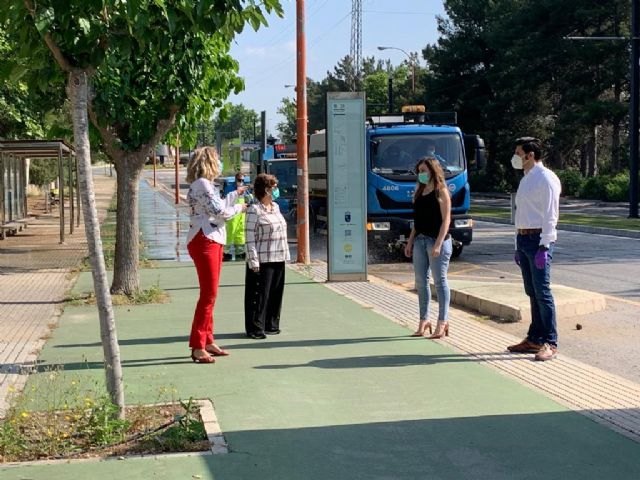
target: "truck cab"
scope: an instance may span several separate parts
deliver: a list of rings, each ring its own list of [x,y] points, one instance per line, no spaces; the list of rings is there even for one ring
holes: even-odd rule
[[[368,172],[367,185],[368,227],[373,241],[386,243],[390,249],[403,248],[413,225],[412,201],[417,179],[415,168],[419,160],[428,156],[434,156],[441,165],[451,197],[452,211],[450,233],[454,241],[454,256],[459,256],[464,245],[471,243],[473,222],[469,216],[470,194],[462,133],[458,127],[402,124],[390,126],[370,126],[367,130],[367,154]]]
[[[416,166],[419,160],[428,156],[436,157],[442,167],[452,202],[452,211],[450,231],[454,246],[453,256],[460,256],[464,246],[471,243],[473,234],[473,222],[468,213],[470,202],[470,192],[468,176],[469,159],[477,158],[477,165],[482,164],[483,152],[478,151],[484,146],[481,139],[475,135],[465,136],[457,125],[457,118],[454,112],[419,113],[406,113],[373,117],[367,120],[365,153],[367,165],[367,227],[370,246],[383,246],[390,251],[402,251],[407,241],[413,225],[413,211],[412,202],[417,180]],[[312,220],[320,222],[326,219],[326,134],[322,131],[312,135],[309,142],[309,182],[311,213]]]

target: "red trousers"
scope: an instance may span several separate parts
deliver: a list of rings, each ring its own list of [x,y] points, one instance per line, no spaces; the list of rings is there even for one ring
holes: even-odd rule
[[[188,251],[195,265],[199,281],[200,292],[193,320],[189,344],[191,349],[204,349],[206,345],[214,344],[213,333],[213,311],[219,283],[223,254],[223,245],[209,239],[200,231],[187,246]]]

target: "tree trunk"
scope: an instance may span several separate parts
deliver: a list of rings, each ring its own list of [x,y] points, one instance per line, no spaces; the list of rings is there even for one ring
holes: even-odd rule
[[[588,161],[588,176],[591,177],[598,175],[597,154],[597,137],[598,127],[594,126],[591,132],[590,137],[588,143],[588,153],[587,157]]]
[[[611,154],[612,164],[612,171],[617,174],[620,170],[620,142],[621,120],[622,119],[615,117],[612,122]],[[614,87],[614,96],[616,103],[620,103],[621,95],[621,90],[620,81],[616,80]]]
[[[588,142],[581,145],[580,152],[580,170],[582,177],[586,178],[588,170],[588,155],[589,147]]]
[[[103,348],[106,374],[107,390],[113,403],[119,407],[119,418],[124,418],[124,396],[122,370],[114,314],[104,259],[95,199],[90,153],[89,131],[87,107],[88,97],[88,76],[84,70],[74,70],[69,73],[68,89],[67,93],[71,103],[75,149],[78,160],[79,170],[79,186],[81,194],[85,229],[99,316],[101,340]]]
[[[140,174],[144,165],[144,153],[132,153],[123,155],[114,159],[117,175],[117,204],[116,227],[116,238],[113,281],[111,287],[111,292],[131,295],[139,290],[139,231],[138,208],[138,186]]]

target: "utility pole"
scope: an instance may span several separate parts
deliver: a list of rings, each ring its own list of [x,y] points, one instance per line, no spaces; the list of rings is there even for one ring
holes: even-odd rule
[[[263,173],[264,157],[266,152],[267,144],[266,121],[266,111],[262,110],[260,117],[261,128],[260,135],[260,150],[259,155],[258,164],[256,168],[256,174]]]
[[[309,264],[310,260],[308,248],[309,244],[308,201],[307,122],[306,72],[305,11],[304,0],[296,0],[297,28],[296,34],[297,44],[297,84],[296,88],[297,116],[297,233],[298,248],[297,253],[297,263]]]
[[[639,0],[632,0],[632,38],[631,61],[632,65],[631,72],[630,93],[631,97],[630,102],[630,195],[629,218],[638,218],[638,169],[639,127],[640,103],[639,95],[640,81],[640,23]]]
[[[179,174],[180,146],[180,138],[178,133],[176,138],[176,142],[175,163],[175,204],[180,204],[180,195]]]

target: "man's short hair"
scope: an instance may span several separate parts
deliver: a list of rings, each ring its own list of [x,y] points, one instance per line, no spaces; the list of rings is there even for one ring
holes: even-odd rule
[[[540,160],[542,157],[543,149],[541,140],[534,137],[527,136],[516,139],[515,143],[516,147],[520,146],[526,155],[531,152],[534,152],[534,157],[536,161]]]

